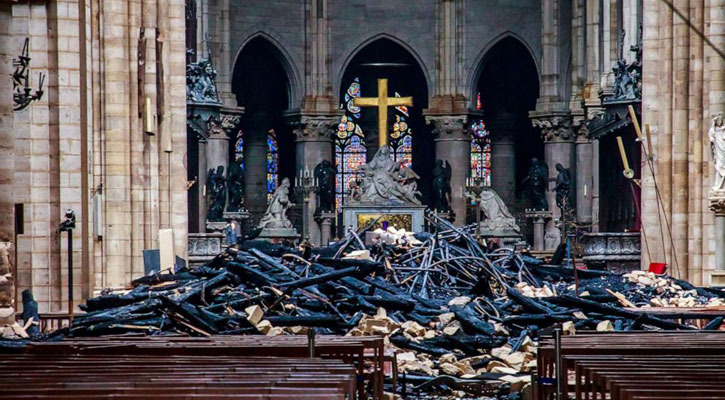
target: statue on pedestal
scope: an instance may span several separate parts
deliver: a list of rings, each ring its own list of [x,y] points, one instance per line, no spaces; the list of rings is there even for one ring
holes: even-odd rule
[[[505,204],[498,194],[491,187],[484,187],[480,195],[480,206],[486,220],[482,222],[482,226],[489,230],[494,232],[499,231],[513,231],[518,233],[520,229],[516,222],[515,218],[510,212]]]
[[[259,228],[292,228],[293,226],[291,222],[286,215],[287,210],[292,206],[289,196],[290,183],[288,178],[284,178],[273,194],[267,209],[262,219],[259,224]]]
[[[559,208],[563,210],[565,206],[569,205],[570,190],[572,181],[571,176],[569,169],[563,167],[563,164],[557,163],[555,167],[558,172],[557,176],[555,180],[556,203]],[[566,204],[564,202],[566,199]]]
[[[314,177],[318,184],[317,203],[318,211],[327,212],[335,209],[335,190],[334,185],[337,171],[330,161],[325,159],[320,162],[314,169]]]
[[[533,209],[538,210],[548,211],[549,207],[546,197],[546,191],[548,190],[549,176],[549,170],[547,164],[535,157],[532,157],[528,175],[524,182],[528,184],[528,190]]]
[[[241,160],[235,160],[230,164],[227,179],[227,188],[229,196],[229,199],[226,212],[238,212],[242,211],[243,196],[244,178],[241,164]]]
[[[450,202],[451,190],[450,181],[452,174],[451,166],[446,159],[445,166],[443,161],[438,159],[433,170],[433,184],[434,206],[435,210],[446,213],[451,212]]]
[[[389,146],[384,146],[379,149],[372,160],[360,169],[363,173],[363,177],[361,186],[362,192],[359,203],[382,205],[389,204],[410,204],[421,205],[420,200],[415,196],[419,194],[415,180],[418,176],[401,162],[395,162],[391,156]]]
[[[725,120],[723,113],[719,113],[713,117],[711,126],[709,130],[709,135],[715,170],[715,177],[712,189],[714,191],[720,191],[725,190]]]
[[[207,221],[221,221],[223,218],[223,214],[226,202],[226,180],[224,176],[224,166],[218,166],[215,172],[213,168],[208,171],[206,186],[206,194],[208,207],[207,210]]]

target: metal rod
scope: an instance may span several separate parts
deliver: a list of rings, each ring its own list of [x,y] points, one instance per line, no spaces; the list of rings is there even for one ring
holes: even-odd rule
[[[69,324],[72,325],[73,319],[73,280],[73,250],[72,229],[67,230],[68,240],[68,304]]]
[[[561,338],[562,332],[561,328],[554,329],[555,351],[556,362],[555,366],[556,368],[555,372],[556,378],[556,400],[562,400],[564,378],[562,375],[562,368],[561,345]]]

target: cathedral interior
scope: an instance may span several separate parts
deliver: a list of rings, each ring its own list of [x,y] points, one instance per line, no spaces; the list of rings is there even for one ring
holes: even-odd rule
[[[0,0],[0,139],[0,398],[135,398],[394,399],[422,393],[438,398],[561,399],[567,398],[686,399],[722,398],[723,382],[709,371],[725,364],[717,331],[725,324],[725,0],[27,0]]]
[[[578,234],[624,233],[635,250],[629,263],[667,262],[691,281],[709,285],[719,268],[716,215],[709,210],[709,121],[722,105],[722,61],[717,50],[721,6],[692,0],[687,23],[661,0],[535,0],[501,1],[417,0],[403,7],[387,1],[282,0],[273,2],[187,0],[139,1],[15,1],[3,5],[4,57],[11,61],[24,54],[29,60],[25,79],[15,81],[18,105],[6,101],[4,123],[4,240],[12,251],[18,290],[32,288],[45,311],[59,310],[67,296],[68,247],[55,230],[66,209],[74,210],[79,228],[73,231],[74,295],[79,302],[106,287],[119,287],[144,271],[143,250],[160,248],[160,230],[168,229],[174,254],[192,261],[224,230],[226,212],[237,213],[239,236],[254,232],[279,184],[287,177],[294,195],[288,217],[301,238],[317,246],[345,235],[343,207],[384,139],[394,159],[418,176],[416,188],[421,205],[446,215],[457,227],[476,222],[477,205],[465,195],[471,183],[493,188],[516,219],[523,239],[533,245],[536,220],[530,175],[537,163],[548,170],[544,191],[551,215],[544,218],[544,242],[536,250],[552,252],[560,241],[563,216]],[[318,195],[302,196],[306,170],[311,175],[323,159],[334,167],[334,209],[328,211],[330,233],[323,237]],[[379,109],[356,105],[356,98],[376,98],[378,79],[386,79],[389,98],[411,98],[412,106],[386,107],[389,133],[379,133]],[[436,160],[450,167],[448,210],[436,210]],[[564,217],[556,201],[557,163],[567,169],[572,183]],[[643,155],[632,117],[643,131],[647,127],[653,154]],[[635,176],[625,178],[617,137]],[[669,31],[689,37],[684,49],[677,46]],[[129,22],[116,30],[115,18]],[[226,192],[214,199],[219,184]],[[12,61],[5,76],[13,74]]]

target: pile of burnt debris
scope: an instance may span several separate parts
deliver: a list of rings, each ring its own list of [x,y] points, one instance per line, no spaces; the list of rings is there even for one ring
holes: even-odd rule
[[[259,241],[248,241],[217,256],[205,266],[146,276],[132,282],[132,289],[122,293],[110,293],[88,300],[70,328],[55,334],[78,337],[143,332],[150,335],[176,334],[201,335],[235,334],[278,335],[305,334],[310,328],[321,334],[386,336],[388,350],[397,354],[398,369],[409,392],[464,391],[470,382],[491,382],[499,391],[516,392],[530,388],[530,371],[536,367],[536,339],[551,326],[562,326],[567,333],[577,330],[685,330],[698,328],[680,322],[685,320],[660,316],[642,307],[654,306],[685,307],[723,305],[719,290],[698,288],[670,277],[641,272],[625,275],[544,265],[542,261],[522,253],[501,249],[489,252],[471,236],[472,227],[460,229],[430,214],[429,221],[437,226],[436,233],[392,232],[393,239],[365,247],[360,232],[349,232],[345,239],[325,248],[299,250]],[[702,329],[718,329],[723,318],[715,318]]]

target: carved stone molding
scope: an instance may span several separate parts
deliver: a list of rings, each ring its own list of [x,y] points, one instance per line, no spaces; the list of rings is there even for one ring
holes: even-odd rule
[[[219,117],[211,117],[208,122],[208,138],[228,138],[230,137],[241,120],[241,117],[237,115],[222,115]]]
[[[589,134],[588,123],[589,122],[582,118],[573,122],[572,126],[572,130],[575,136],[577,142],[582,143],[589,142]]]
[[[641,255],[641,238],[640,233],[636,232],[632,233],[587,233],[582,236],[581,241],[583,248],[583,259],[586,264],[593,268],[599,268],[603,267],[609,271],[618,272],[629,272],[639,268]]]
[[[541,129],[541,133],[542,139],[546,142],[563,142],[572,141],[575,137],[574,133],[572,129],[571,119],[569,116],[561,115],[553,115],[551,116],[538,116],[532,117],[532,125],[536,128]]]
[[[470,140],[470,136],[467,129],[468,115],[447,115],[445,116],[426,116],[426,123],[433,126],[432,131],[435,137],[435,140]]]
[[[288,123],[293,129],[296,141],[332,141],[340,120],[339,116],[315,116],[301,115],[301,116],[289,118]]]
[[[710,210],[714,212],[717,217],[725,216],[725,191],[721,190],[711,190],[709,194],[709,202],[710,202],[709,206]]]

